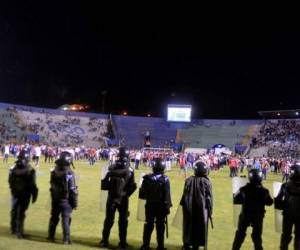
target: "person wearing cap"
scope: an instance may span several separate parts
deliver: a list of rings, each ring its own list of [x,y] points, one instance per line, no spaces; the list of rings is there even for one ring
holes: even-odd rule
[[[207,247],[208,223],[212,216],[213,203],[212,186],[210,181],[208,177],[208,167],[203,161],[199,161],[195,163],[194,171],[194,175],[186,179],[183,194],[180,203],[183,209],[183,248],[184,250],[192,248],[197,250],[200,246]]]
[[[78,204],[78,194],[77,187],[75,181],[75,175],[69,166],[73,165],[73,158],[71,153],[65,151],[60,154],[59,158],[55,162],[56,166],[51,170],[50,185],[50,190],[52,202],[51,203],[51,215],[49,223],[48,234],[48,241],[55,241],[55,234],[57,225],[59,221],[60,214],[62,218],[63,242],[66,246],[72,244],[70,236],[70,232],[71,216],[73,209],[76,209]]]
[[[36,173],[29,163],[30,155],[25,150],[21,150],[18,156],[14,166],[10,168],[9,175],[9,185],[11,192],[12,198],[11,221],[11,233],[16,235],[18,239],[24,238],[24,229],[25,213],[29,206],[30,200],[32,197],[32,203],[36,202],[38,194],[38,189],[36,183]]]
[[[275,199],[275,208],[283,211],[282,233],[281,235],[280,250],[288,250],[288,246],[292,239],[292,229],[294,225],[294,250],[300,250],[300,213],[299,215],[300,207],[300,165],[292,165],[289,178],[287,182],[282,185],[277,197]]]
[[[164,175],[165,165],[163,164],[161,159],[156,159],[155,163],[152,169],[154,173],[148,174],[143,177],[143,181],[141,187],[139,191],[139,198],[146,200],[145,210],[145,214],[146,220],[144,225],[143,238],[143,244],[140,249],[143,250],[150,250],[149,244],[150,246],[151,235],[154,228],[154,221],[156,226],[157,242],[157,250],[164,250],[164,238],[166,218],[170,211],[170,207],[172,206],[170,190],[170,182],[168,176]]]
[[[241,212],[239,216],[238,226],[233,243],[232,250],[239,250],[246,236],[246,231],[249,226],[252,226],[252,235],[251,235],[254,245],[254,250],[263,250],[262,241],[263,222],[265,211],[265,205],[270,206],[274,203],[267,189],[263,187],[262,183],[263,173],[258,169],[251,169],[248,174],[249,182],[244,186],[239,189],[234,195],[234,204],[241,204],[242,208]]]

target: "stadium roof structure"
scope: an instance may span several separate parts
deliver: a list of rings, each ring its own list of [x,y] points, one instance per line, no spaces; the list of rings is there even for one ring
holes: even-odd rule
[[[257,111],[259,112],[257,113],[265,119],[293,119],[300,118],[300,109],[291,109],[287,110],[281,110],[263,111]]]

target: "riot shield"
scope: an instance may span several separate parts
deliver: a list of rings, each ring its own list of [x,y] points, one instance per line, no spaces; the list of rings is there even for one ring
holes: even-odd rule
[[[146,201],[142,199],[139,198],[138,200],[137,211],[137,220],[140,221],[145,222],[145,205]],[[141,186],[143,181],[143,177],[145,174],[146,173],[142,173],[140,174],[139,189]]]
[[[233,178],[232,179],[232,193],[233,195],[242,187],[246,185],[248,181],[247,178],[243,177],[235,177]],[[237,227],[238,223],[238,219],[241,211],[242,205],[238,204],[233,204],[233,222],[235,227]]]
[[[173,226],[178,229],[181,230],[183,230],[183,213],[182,209],[183,209],[181,205],[179,205],[176,211],[176,213],[172,222],[172,226]]]
[[[108,190],[101,190],[100,193],[100,210],[101,212],[105,212],[106,210],[106,205],[108,194]],[[104,179],[108,171],[108,166],[105,166],[101,168],[101,179]]]
[[[282,215],[282,211],[278,209],[275,209],[275,232],[281,233],[282,231],[282,222],[283,218]],[[280,190],[282,183],[278,182],[273,182],[273,197],[276,198]]]

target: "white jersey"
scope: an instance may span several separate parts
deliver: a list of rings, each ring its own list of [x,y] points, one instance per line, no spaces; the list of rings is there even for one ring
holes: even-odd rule
[[[35,146],[35,155],[36,157],[40,157],[41,155],[41,149],[38,145],[36,148]]]
[[[141,160],[141,156],[142,156],[141,152],[137,152],[135,158],[137,160]]]
[[[7,144],[4,148],[4,154],[9,155],[9,146]]]

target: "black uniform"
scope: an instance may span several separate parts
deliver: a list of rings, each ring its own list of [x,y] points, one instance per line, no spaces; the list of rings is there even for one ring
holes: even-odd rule
[[[106,176],[101,183],[101,190],[108,190],[108,196],[106,206],[106,217],[104,222],[104,226],[102,234],[102,239],[100,243],[100,246],[106,247],[108,244],[110,232],[112,227],[114,223],[114,219],[116,210],[118,210],[119,214],[119,240],[120,238],[119,246],[122,248],[126,248],[127,244],[126,240],[127,236],[128,217],[129,215],[128,207],[129,199],[130,195],[134,192],[136,188],[136,184],[134,178],[134,173],[132,169],[128,167],[128,158],[122,158],[116,162],[116,164],[110,166],[109,171]]]
[[[75,181],[75,176],[73,172],[67,164],[63,164],[63,161],[57,160],[56,162],[57,164],[51,172],[50,183],[51,187],[50,189],[52,201],[51,215],[49,223],[48,239],[53,241],[55,239],[55,235],[56,227],[59,221],[60,214],[62,218],[63,238],[64,244],[71,244],[70,234],[71,214],[73,209],[76,209],[77,205],[78,196],[77,187]]]
[[[189,249],[191,245],[194,249],[198,249],[200,246],[207,247],[208,223],[209,219],[212,214],[213,204],[212,187],[210,181],[207,176],[208,172],[208,169],[203,162],[196,163],[195,176],[191,176],[185,181],[185,185],[183,194],[181,200],[180,205],[182,205],[183,211],[183,237],[184,249]]]
[[[143,240],[143,245],[140,249],[149,249],[149,246],[152,232],[154,228],[154,222],[156,223],[156,227],[157,241],[158,245],[157,249],[164,249],[164,237],[166,218],[170,211],[170,207],[172,206],[170,191],[170,185],[169,178],[160,172],[152,173],[154,174],[149,174],[143,177],[143,182],[139,194],[139,198],[146,200],[145,210],[146,220],[144,227]]]
[[[263,250],[261,237],[263,228],[263,220],[265,212],[265,205],[270,206],[274,203],[267,189],[263,187],[261,183],[262,173],[255,169],[249,171],[249,175],[258,173],[260,175],[260,179],[252,182],[250,178],[250,183],[248,183],[239,190],[234,196],[234,204],[242,204],[242,209],[241,213],[239,217],[238,228],[236,232],[235,237],[232,248],[232,250],[239,250],[244,240],[246,235],[246,231],[248,226],[252,226],[252,238],[254,245],[254,250]]]
[[[28,164],[29,156],[24,156],[25,152],[21,152],[15,165],[10,169],[9,174],[9,185],[11,190],[12,198],[11,221],[11,233],[16,234],[18,238],[24,238],[24,227],[25,213],[28,208],[30,201],[31,196],[32,198],[32,204],[36,201],[38,193],[38,189],[36,183],[36,177],[35,170]]]
[[[291,176],[288,182],[283,184],[280,191],[278,195],[275,199],[275,208],[283,210],[283,220],[281,240],[280,246],[280,250],[288,250],[288,246],[292,239],[292,230],[293,226],[295,227],[294,234],[295,234],[294,243],[294,250],[300,250],[300,213],[299,215],[300,207],[300,178],[293,178],[295,174],[291,173]],[[294,165],[291,169],[293,170]]]

